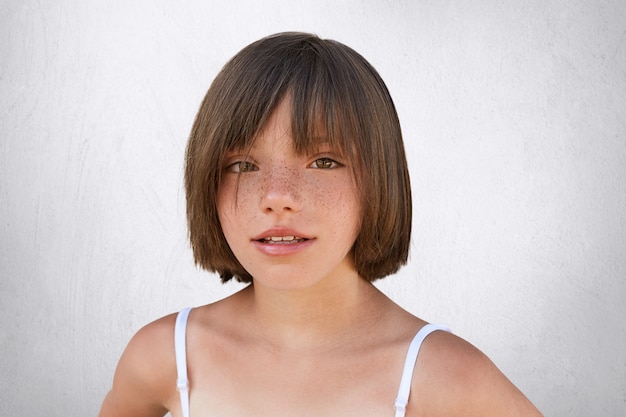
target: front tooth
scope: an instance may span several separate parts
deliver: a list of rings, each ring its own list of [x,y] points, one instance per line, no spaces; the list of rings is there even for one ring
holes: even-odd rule
[[[267,237],[263,239],[266,241],[280,242],[283,241],[292,241],[296,239],[299,239],[295,236],[281,236],[283,237],[277,236],[273,236],[271,237]]]

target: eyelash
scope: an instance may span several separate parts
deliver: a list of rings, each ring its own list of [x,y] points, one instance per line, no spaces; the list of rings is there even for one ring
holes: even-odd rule
[[[309,165],[310,168],[319,169],[333,169],[341,166],[341,164],[334,160],[330,158],[326,157],[322,157],[315,160]],[[330,164],[327,166],[320,166],[321,164],[319,163],[326,164]]]
[[[259,168],[253,163],[249,161],[237,161],[227,166],[227,171],[235,173],[242,173],[249,172],[258,171]],[[308,167],[315,169],[334,169],[343,165],[334,160],[330,158],[326,157],[322,157],[314,160]]]
[[[256,165],[249,161],[237,161],[227,166],[227,170],[230,172],[236,173],[240,173],[256,171],[259,169]]]

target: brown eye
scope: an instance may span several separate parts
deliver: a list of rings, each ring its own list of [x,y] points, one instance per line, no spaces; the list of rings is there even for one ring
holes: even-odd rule
[[[253,163],[246,161],[239,163],[239,171],[242,172],[246,172],[255,171],[258,169]]]
[[[328,169],[336,167],[339,164],[333,160],[329,158],[320,158],[315,160],[313,164],[315,168],[324,169]]]
[[[258,167],[251,162],[247,161],[239,161],[232,164],[228,167],[228,170],[235,173],[240,173],[256,171],[258,170]]]

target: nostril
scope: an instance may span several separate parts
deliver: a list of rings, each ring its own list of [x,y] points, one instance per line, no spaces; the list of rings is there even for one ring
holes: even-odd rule
[[[268,213],[275,212],[279,212],[284,211],[288,212],[295,211],[293,207],[289,206],[281,206],[283,207],[277,206],[269,206],[269,205],[264,208],[264,211]]]

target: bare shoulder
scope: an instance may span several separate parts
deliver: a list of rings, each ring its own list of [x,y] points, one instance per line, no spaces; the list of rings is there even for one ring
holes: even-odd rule
[[[104,401],[99,417],[121,417],[128,416],[147,417],[164,416],[167,411],[167,405],[176,394],[176,372],[174,348],[174,330],[176,315],[172,314],[157,320],[140,329],[132,338],[128,344],[119,361],[116,369],[112,387]]]
[[[411,402],[426,415],[439,416],[506,416],[541,416],[541,414],[523,394],[518,388],[514,386],[486,355],[466,341],[450,333],[439,331],[427,337],[421,349],[412,386]]]

